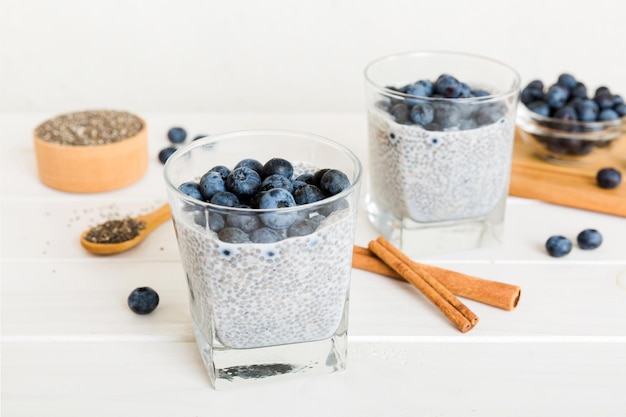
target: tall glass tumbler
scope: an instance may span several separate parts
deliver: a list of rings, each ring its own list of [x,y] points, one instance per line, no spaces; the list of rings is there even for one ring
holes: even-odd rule
[[[520,86],[520,77],[514,69],[495,60],[470,54],[447,52],[412,52],[380,58],[368,65],[365,70],[369,147],[369,186],[366,200],[368,217],[377,230],[409,255],[415,257],[425,254],[483,247],[502,242],[506,198],[508,194],[515,128],[515,118]]]
[[[328,139],[310,134],[290,131],[257,130],[228,133],[197,140],[174,153],[165,164],[165,179],[180,253],[189,291],[191,322],[199,350],[214,388],[221,389],[248,381],[282,378],[294,375],[325,373],[343,370],[346,364],[349,292],[352,254],[362,167],[357,157],[345,147]],[[324,173],[324,169],[339,170],[347,177],[350,185],[334,190],[326,186],[323,200],[308,203],[298,198],[299,205],[288,204],[284,192],[271,189],[250,195],[231,208],[205,194],[211,192],[210,180],[201,178],[214,167],[223,166],[232,171],[241,161],[253,159],[262,165],[274,158],[285,159],[293,165],[293,174],[282,171],[292,182],[292,191],[308,182],[326,181],[326,174],[312,178],[307,174]],[[202,198],[194,198],[181,190],[181,184],[201,184]],[[242,164],[257,171],[253,164]]]

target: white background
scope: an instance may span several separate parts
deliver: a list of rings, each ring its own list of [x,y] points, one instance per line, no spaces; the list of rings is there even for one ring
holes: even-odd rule
[[[445,0],[369,0],[322,0],[308,1],[286,0],[117,0],[95,1],[73,0],[0,0],[0,112],[61,112],[104,107],[140,112],[349,112],[363,110],[363,69],[370,60],[391,53],[422,49],[456,50],[484,55],[506,62],[518,70],[524,82],[536,77],[552,82],[560,72],[569,71],[593,88],[604,83],[617,93],[626,93],[626,67],[624,19],[626,15],[626,2],[615,0],[574,1],[566,0]]]

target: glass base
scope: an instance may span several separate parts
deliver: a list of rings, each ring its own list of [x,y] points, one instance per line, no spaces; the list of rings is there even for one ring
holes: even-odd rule
[[[489,247],[502,244],[504,231],[504,211],[505,199],[501,200],[495,208],[487,215],[477,218],[457,220],[453,221],[420,223],[409,219],[399,219],[391,214],[380,209],[368,196],[366,207],[368,219],[381,235],[403,251],[406,255],[412,258],[420,257],[425,255]]]
[[[345,370],[347,355],[347,319],[348,303],[346,303],[343,316],[339,326],[334,335],[327,339],[307,342],[257,348],[235,349],[224,346],[217,340],[210,341],[205,338],[192,318],[192,323],[198,348],[205,366],[208,372],[212,387],[217,390],[229,389],[239,385],[261,380],[281,380],[297,376],[308,375],[325,374]]]

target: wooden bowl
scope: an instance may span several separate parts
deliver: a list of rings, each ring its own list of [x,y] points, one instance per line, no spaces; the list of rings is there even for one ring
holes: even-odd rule
[[[113,143],[83,146],[60,144],[48,141],[38,137],[36,129],[34,133],[34,143],[39,179],[46,185],[52,188],[68,192],[85,193],[103,192],[118,189],[132,184],[142,178],[148,167],[147,125],[143,119],[139,118],[143,125],[140,131],[135,135]]]

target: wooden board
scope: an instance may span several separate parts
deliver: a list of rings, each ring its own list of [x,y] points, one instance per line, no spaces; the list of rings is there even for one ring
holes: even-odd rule
[[[557,164],[545,161],[536,156],[527,144],[516,133],[509,194],[513,196],[535,199],[555,204],[620,216],[626,217],[626,139],[622,138],[609,152],[586,165],[573,165]],[[598,170],[605,167],[614,167],[623,173],[623,183],[615,189],[609,190],[599,188],[596,183],[595,177]]]

